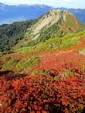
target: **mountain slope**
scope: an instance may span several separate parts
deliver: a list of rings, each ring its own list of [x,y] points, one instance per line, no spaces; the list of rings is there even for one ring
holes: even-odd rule
[[[68,10],[74,14],[81,22],[85,24],[85,18],[84,20],[85,16],[85,9],[79,9],[67,8],[57,8],[63,10]]]
[[[59,38],[51,38],[46,41],[47,42],[40,43],[34,46],[30,47],[25,47],[15,50],[7,51],[9,52],[0,53],[0,69],[3,70],[7,70],[20,71],[20,72],[25,70],[26,69],[28,70],[25,72],[30,72],[30,69],[35,70],[36,72],[36,70],[39,66],[39,63],[44,60],[42,58],[50,54],[55,55],[53,54],[59,55],[63,57],[61,54],[67,53],[71,53],[70,56],[65,56],[69,58],[68,63],[69,65],[70,59],[70,58],[74,57],[74,61],[76,61],[77,57],[76,57],[72,54],[76,54],[77,52],[78,56],[80,53],[84,58],[85,60],[85,42],[84,44],[85,40],[85,29],[84,31],[76,33],[68,34],[63,37],[58,39]],[[84,64],[85,64],[83,60],[80,59],[80,61]],[[37,68],[34,68],[34,66],[38,66]],[[61,60],[59,61],[58,59],[58,62],[61,62]],[[77,66],[81,65],[81,63],[78,65]],[[65,58],[64,61],[65,59],[67,63],[67,61]],[[49,59],[51,59],[50,56]],[[53,56],[52,58],[54,58]]]
[[[20,40],[24,38],[24,33],[25,33],[27,28],[28,28],[33,24],[34,24],[36,20],[29,20],[31,21],[18,22],[11,24],[8,25],[8,24],[1,25],[0,28],[0,51],[5,51],[10,50],[12,46],[16,45]]]
[[[84,28],[85,28],[85,27],[73,14],[68,11],[62,10],[64,11],[60,10],[50,10],[50,11],[38,18],[39,19],[32,20],[21,22],[17,22],[9,25],[5,25],[5,24],[0,26],[0,51],[6,51],[12,49],[10,48],[15,49],[20,48],[26,46],[31,46],[36,44],[40,42],[43,42],[49,39],[49,38],[53,38],[57,37],[55,38],[61,37],[68,33],[73,33],[78,31]]]
[[[21,48],[21,49],[20,53],[17,52],[9,54],[3,53],[5,54],[0,55],[0,105],[0,109],[1,113],[5,113],[3,112],[10,113],[28,112],[39,113],[56,113],[56,111],[59,111],[59,113],[84,113],[85,111],[85,100],[84,102],[85,96],[85,56],[80,54],[78,51],[79,51],[81,47],[85,47],[85,31],[77,33],[68,36],[67,38],[63,37],[58,39],[58,38],[55,38],[54,42],[58,42],[58,40],[62,41],[62,45],[66,43],[64,42],[66,41],[68,45],[76,36],[76,39],[80,38],[77,43],[73,45],[79,48],[70,48],[70,50],[67,46],[67,50],[57,51],[56,49],[54,50],[47,51],[46,48],[43,52],[43,48],[40,52],[35,51],[35,47],[32,52],[31,50],[31,55],[28,49],[26,54],[26,48]],[[52,43],[53,38],[51,41],[48,44]],[[40,45],[36,46],[39,47],[39,46]],[[28,48],[31,49],[31,48],[32,47]],[[60,39],[65,39],[63,40]]]
[[[34,45],[40,42],[43,42],[50,38],[61,37],[68,33],[73,33],[78,31],[84,28],[85,28],[85,27],[73,14],[68,11],[54,10],[52,10],[48,12],[39,18],[38,20],[34,25],[27,29],[27,31],[24,36],[25,38],[21,40],[18,44],[15,44],[17,45],[13,47],[16,48],[20,48],[22,46],[29,46]]]

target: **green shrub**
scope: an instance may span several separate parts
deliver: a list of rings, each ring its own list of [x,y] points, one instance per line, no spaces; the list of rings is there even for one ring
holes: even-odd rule
[[[39,61],[40,63],[40,58],[35,56],[34,57],[26,58],[21,60],[16,66],[16,67],[18,70],[22,70],[26,68],[31,66],[35,66],[38,65]]]
[[[5,64],[4,64],[2,69],[5,70],[11,70],[16,66],[17,62],[16,60],[11,60],[9,61]]]

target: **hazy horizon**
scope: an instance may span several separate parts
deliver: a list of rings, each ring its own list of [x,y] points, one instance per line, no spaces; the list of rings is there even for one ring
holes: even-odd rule
[[[25,4],[29,5],[33,5],[37,4],[42,5],[46,5],[51,6],[56,8],[59,7],[73,8],[77,8],[84,9],[85,7],[85,1],[83,0],[59,0],[61,1],[55,0],[50,1],[52,0],[19,0],[15,1],[9,0],[2,0],[4,1],[0,0],[0,2],[8,5],[22,5],[20,4],[25,5],[23,4],[27,5]]]

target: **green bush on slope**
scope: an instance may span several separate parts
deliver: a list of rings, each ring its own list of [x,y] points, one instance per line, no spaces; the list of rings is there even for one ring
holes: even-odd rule
[[[69,34],[68,34],[60,38],[51,38],[44,42],[38,44],[37,42],[37,45],[33,46],[30,46],[29,48],[29,46],[18,49],[13,52],[21,53],[19,54],[24,53],[31,53],[29,54],[40,52],[38,51],[49,50],[54,49],[59,50],[65,48],[67,48],[78,43],[79,42],[81,37],[83,36],[84,38],[85,34],[85,30],[81,32],[80,32],[73,34],[75,33]]]
[[[12,70],[12,68],[16,66],[17,62],[16,60],[12,60],[8,61],[5,65],[4,64],[2,69],[5,70]]]
[[[39,57],[33,56],[35,57],[26,58],[21,60],[16,66],[17,70],[22,70],[28,67],[32,66],[36,66],[40,61]]]

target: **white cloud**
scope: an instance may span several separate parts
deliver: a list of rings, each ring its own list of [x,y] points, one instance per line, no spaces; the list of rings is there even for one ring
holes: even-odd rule
[[[2,0],[4,1],[0,0],[0,2],[2,2],[10,4],[36,4],[40,3],[38,4],[43,3],[43,4],[47,3],[49,4],[50,3],[59,3],[59,0]],[[61,1],[62,0],[60,0],[60,1]]]
[[[62,0],[65,2],[70,2],[70,0]]]
[[[78,2],[81,0],[61,0],[64,2],[68,2],[70,3],[75,2],[73,3]]]

